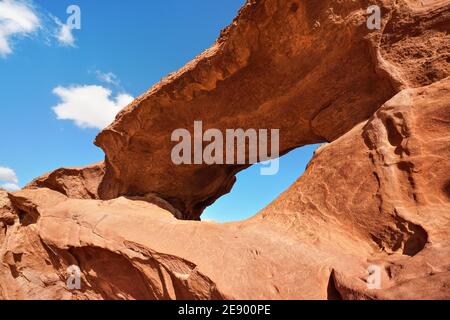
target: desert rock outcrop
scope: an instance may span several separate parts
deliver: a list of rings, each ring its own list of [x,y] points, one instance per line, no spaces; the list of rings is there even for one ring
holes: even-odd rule
[[[24,188],[28,189],[47,188],[61,193],[71,198],[82,199],[98,199],[98,187],[104,175],[104,165],[102,161],[101,163],[96,163],[85,167],[71,168],[61,168],[49,173],[35,179]]]
[[[161,82],[121,112],[113,124],[99,135],[96,141],[106,152],[106,163],[78,169],[61,169],[37,179],[23,190],[11,194],[0,190],[0,299],[450,299],[450,24],[450,1],[284,1],[262,0],[247,2],[232,25],[225,30],[216,44],[184,68]],[[203,208],[232,188],[235,174],[246,166],[230,165],[174,166],[170,159],[170,136],[173,129],[190,127],[195,120],[202,120],[206,128],[280,128],[281,153],[309,143],[323,142],[304,173],[290,188],[254,217],[245,221],[223,224],[198,221]],[[376,3],[382,8],[382,30],[368,30],[365,24],[367,6]],[[69,266],[77,266],[81,273],[81,290],[72,290],[66,286]],[[381,280],[378,290],[368,287],[368,269],[379,267]]]
[[[0,294],[1,298],[114,299],[407,299],[450,299],[450,253],[449,231],[450,219],[450,198],[448,173],[450,169],[450,135],[442,135],[450,122],[450,78],[433,85],[417,89],[406,89],[385,104],[369,121],[362,123],[335,141],[318,150],[304,175],[287,191],[254,218],[239,223],[221,224],[177,220],[171,213],[148,202],[123,198],[107,201],[70,199],[58,192],[44,188],[2,194],[1,223],[4,230],[1,249]],[[65,288],[66,268],[74,264],[82,268],[82,291],[70,291]],[[368,290],[366,281],[368,265],[381,265],[383,280],[381,290]]]
[[[450,75],[449,59],[450,53],[450,8],[448,2],[428,1],[422,6],[419,1],[284,1],[266,0],[262,1],[248,1],[232,25],[224,30],[216,44],[181,70],[171,75],[136,100],[119,114],[115,122],[97,137],[96,142],[106,153],[106,173],[99,190],[101,199],[110,199],[123,195],[143,195],[151,192],[159,195],[183,212],[186,219],[198,219],[204,208],[231,189],[237,172],[246,167],[241,165],[207,165],[177,166],[170,161],[173,144],[170,140],[172,131],[182,127],[192,132],[194,120],[202,120],[204,130],[215,128],[224,131],[229,128],[280,129],[280,149],[281,154],[306,144],[333,141],[360,122],[369,118],[382,104],[404,88],[423,86],[440,80]],[[382,13],[382,30],[368,30],[366,9],[373,4],[380,5]]]

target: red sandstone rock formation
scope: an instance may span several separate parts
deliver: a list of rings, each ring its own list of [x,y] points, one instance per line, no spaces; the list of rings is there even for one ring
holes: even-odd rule
[[[101,162],[86,167],[72,168],[62,168],[37,178],[25,187],[27,189],[48,188],[59,192],[71,198],[82,199],[98,199],[98,187],[104,175],[104,164]]]
[[[450,85],[450,3],[446,1],[379,1],[384,17],[382,30],[370,32],[365,26],[364,12],[369,3],[365,1],[278,1],[249,1],[213,48],[139,98],[119,115],[114,123],[98,136],[97,142],[106,152],[106,173],[100,185],[98,201],[96,189],[103,175],[102,165],[76,170],[63,169],[37,179],[28,189],[13,193],[0,192],[0,299],[46,298],[51,299],[450,299]],[[329,141],[317,151],[303,176],[274,202],[251,219],[238,223],[220,224],[176,219],[198,219],[203,208],[229,189],[240,166],[173,166],[170,161],[170,134],[173,129],[189,126],[195,120],[202,120],[208,127],[281,128],[281,150],[286,151],[308,143]],[[69,290],[66,285],[67,268],[72,265],[80,266],[82,290]],[[373,264],[381,269],[381,288],[375,291],[367,287],[368,268]]]
[[[197,219],[205,207],[230,190],[235,180],[235,175],[244,166],[176,166],[169,160],[174,143],[169,142],[172,131],[178,128],[191,129],[195,120],[202,120],[204,129],[215,128],[223,131],[228,128],[280,128],[281,153],[306,144],[335,140],[360,122],[369,118],[380,106],[403,88],[427,85],[450,75],[448,56],[450,51],[449,42],[450,8],[448,3],[428,1],[428,5],[420,6],[418,1],[375,1],[383,8],[382,30],[368,30],[366,10],[371,1],[248,1],[232,25],[225,30],[215,45],[179,71],[162,81],[120,113],[115,122],[97,137],[96,144],[105,150],[107,171],[98,191],[102,199],[111,199],[121,195],[141,195],[151,192],[159,195],[183,212],[186,219]]]

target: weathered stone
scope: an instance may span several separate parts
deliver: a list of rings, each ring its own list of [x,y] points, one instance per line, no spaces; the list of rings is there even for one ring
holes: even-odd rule
[[[0,297],[7,299],[47,298],[52,299],[449,299],[450,267],[450,201],[448,173],[450,169],[450,138],[448,127],[450,120],[450,78],[428,87],[404,90],[389,101],[369,120],[358,125],[340,138],[318,150],[303,176],[274,202],[253,218],[242,222],[224,224],[176,220],[170,212],[144,201],[121,198],[108,201],[69,199],[60,193],[47,189],[24,190],[9,195],[8,208],[16,208],[20,218],[8,227],[0,249]],[[81,290],[69,290],[66,285],[67,267],[77,265],[81,271]],[[380,267],[381,287],[376,290],[369,289],[366,281],[371,264]]]
[[[234,22],[211,49],[139,98],[119,115],[114,123],[99,135],[96,142],[107,152],[106,167],[101,164],[86,168],[58,170],[36,180],[24,190],[12,193],[0,191],[0,299],[450,299],[450,114],[449,23],[450,5],[448,1],[377,1],[383,12],[382,30],[370,32],[365,26],[367,1],[261,1],[248,1]],[[245,221],[225,224],[180,220],[198,219],[203,208],[232,187],[235,174],[246,166],[174,166],[170,161],[170,135],[172,130],[192,124],[194,120],[201,120],[208,128],[280,128],[282,152],[308,143],[329,142],[317,150],[305,173],[290,188],[254,217]],[[81,290],[72,290],[66,284],[69,266],[78,266],[81,272]],[[379,288],[371,290],[369,270],[379,270]]]
[[[48,188],[52,190],[57,191],[71,198],[82,199],[98,199],[98,187],[104,174],[104,162],[99,162],[86,167],[70,168],[61,168],[37,178],[24,188],[27,189]]]
[[[306,144],[335,140],[360,122],[369,118],[382,104],[404,88],[426,85],[449,76],[450,38],[450,5],[444,1],[330,1],[266,0],[247,2],[231,26],[224,30],[216,44],[183,68],[157,84],[120,113],[113,124],[100,133],[95,142],[106,152],[106,173],[99,190],[101,199],[110,199],[123,195],[127,196],[154,193],[165,199],[183,213],[185,219],[198,219],[204,208],[229,191],[235,181],[235,174],[246,167],[241,165],[201,165],[177,166],[171,162],[171,151],[175,144],[171,140],[172,131],[181,127],[192,131],[194,120],[201,120],[205,129],[215,128],[223,131],[235,128],[280,129],[281,154]],[[382,30],[368,30],[366,9],[372,4],[378,4],[382,11]]]

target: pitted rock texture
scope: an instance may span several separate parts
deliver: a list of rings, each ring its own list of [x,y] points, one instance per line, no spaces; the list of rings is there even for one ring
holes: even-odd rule
[[[248,1],[233,24],[210,50],[139,98],[119,115],[114,123],[99,135],[97,142],[106,152],[106,166],[99,164],[87,168],[61,169],[37,179],[25,189],[14,193],[0,192],[0,299],[450,299],[450,150],[449,1],[379,1],[383,14],[383,29],[369,32],[365,26],[365,10],[371,3],[364,1],[261,1]],[[312,142],[328,142],[317,150],[305,173],[285,192],[254,217],[245,221],[225,224],[182,220],[198,219],[203,207],[231,188],[235,175],[243,166],[173,166],[170,162],[170,130],[191,125],[194,120],[203,120],[206,128],[280,128],[282,152]],[[78,266],[81,272],[81,290],[71,290],[66,284],[69,266]],[[381,271],[380,289],[369,289],[369,269],[375,266]]]
[[[46,174],[35,179],[24,188],[28,189],[48,188],[59,192],[71,198],[82,199],[98,199],[98,187],[104,175],[104,162],[99,162],[86,167],[70,168],[62,168]]]
[[[380,266],[383,273],[382,290],[368,290],[364,281],[355,281],[356,277],[335,269],[333,276],[335,287],[343,299],[450,299],[450,254],[450,195],[448,186],[450,179],[450,77],[433,85],[416,89],[405,89],[380,108],[370,120],[362,123],[334,142],[319,149],[302,177],[287,191],[252,220],[263,220],[275,225],[283,226],[297,234],[303,242],[311,237],[316,239],[318,247],[331,247],[331,242],[338,241],[344,246],[344,241],[337,238],[338,230],[359,238],[363,243],[378,246],[364,260],[369,264]],[[355,248],[353,254],[362,251]]]
[[[44,188],[1,194],[0,222],[3,228],[0,251],[0,297],[4,299],[328,299],[450,299],[450,237],[450,195],[449,191],[450,153],[450,78],[430,86],[414,89],[405,89],[381,107],[371,119],[358,125],[340,138],[318,150],[303,176],[273,203],[253,218],[243,222],[223,224],[178,220],[169,212],[145,201],[122,198],[108,201],[71,199],[60,193]],[[67,269],[71,264],[81,268],[81,290],[69,290],[66,285]],[[368,268],[372,265],[380,266],[382,280],[380,289],[372,290],[367,288]]]
[[[174,165],[171,160],[171,150],[177,144],[169,140],[174,129],[184,128],[193,133],[194,120],[202,120],[204,130],[215,128],[223,132],[227,129],[280,129],[280,154],[306,144],[333,141],[360,122],[369,118],[379,107],[402,89],[430,84],[450,75],[450,6],[448,2],[436,1],[370,1],[262,0],[247,2],[231,26],[225,29],[215,45],[179,71],[171,75],[145,93],[120,113],[113,124],[100,133],[95,142],[106,152],[106,173],[99,190],[101,199],[111,199],[120,196],[156,194],[168,201],[183,213],[185,219],[198,219],[204,208],[229,191],[235,181],[235,174],[246,167],[241,165]],[[378,3],[382,12],[382,30],[368,30],[366,23],[368,6]]]

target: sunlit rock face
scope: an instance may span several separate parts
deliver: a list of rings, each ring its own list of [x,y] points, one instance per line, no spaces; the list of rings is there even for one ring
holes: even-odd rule
[[[170,140],[173,129],[184,128],[193,131],[193,121],[201,120],[205,129],[214,128],[224,131],[228,128],[280,129],[281,154],[292,149],[306,144],[333,141],[362,121],[366,120],[385,102],[405,87],[419,87],[442,79],[450,74],[447,58],[449,50],[448,21],[448,3],[429,1],[425,7],[418,1],[376,1],[380,7],[382,16],[380,30],[367,28],[367,8],[374,2],[362,1],[267,1],[250,1],[244,6],[231,26],[224,30],[215,45],[181,69],[153,87],[120,113],[113,124],[100,133],[95,142],[106,152],[106,173],[99,190],[100,197],[106,199],[137,194],[156,193],[177,207],[187,219],[198,219],[204,208],[229,191],[235,180],[235,174],[246,167],[241,165],[178,166],[170,162],[173,144]]]
[[[230,27],[225,30],[215,45],[186,66],[151,89],[119,114],[115,122],[98,136],[96,143],[106,151],[106,162],[83,168],[61,169],[37,179],[24,190],[12,193],[0,191],[0,299],[450,299],[450,35],[450,3],[446,1],[378,1],[382,14],[381,29],[367,29],[367,1],[266,1],[248,1]],[[198,220],[203,208],[231,189],[235,174],[246,165],[174,165],[171,160],[171,132],[179,128],[190,129],[196,120],[201,120],[205,128],[280,129],[280,154],[307,143],[328,142],[317,150],[305,173],[285,192],[253,218],[242,222],[226,224],[181,220]],[[79,289],[67,285],[75,266],[79,271]]]
[[[24,188],[28,189],[47,188],[61,193],[71,198],[84,199],[98,199],[98,187],[104,175],[104,163],[100,162],[85,167],[69,168],[61,168],[52,172],[45,174],[42,176],[35,179]]]

